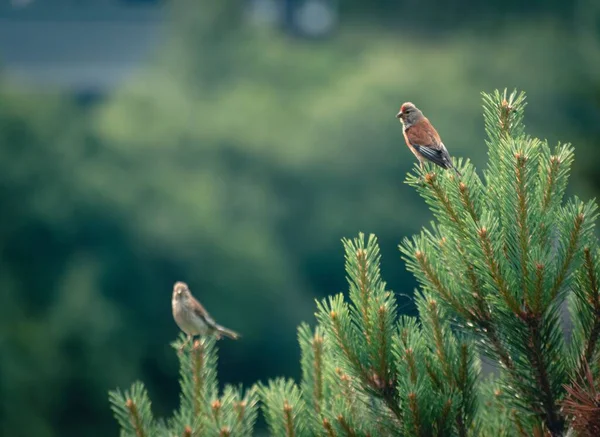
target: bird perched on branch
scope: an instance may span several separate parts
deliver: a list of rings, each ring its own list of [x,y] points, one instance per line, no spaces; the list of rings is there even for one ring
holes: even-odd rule
[[[452,162],[452,160],[438,133],[427,118],[423,114],[412,102],[405,102],[396,116],[403,125],[403,132],[406,143],[409,148],[419,161],[422,168],[424,160],[428,160],[445,169],[453,169],[460,177],[461,175]]]
[[[222,326],[218,325],[201,304],[192,295],[187,284],[183,282],[176,282],[173,289],[172,304],[173,317],[181,330],[188,335],[188,340],[181,346],[181,350],[195,335],[215,335],[219,340],[223,335],[235,340],[239,338],[239,334]]]

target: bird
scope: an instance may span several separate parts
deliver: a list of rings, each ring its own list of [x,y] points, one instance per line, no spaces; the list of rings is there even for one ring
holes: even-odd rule
[[[422,169],[423,167],[423,161],[428,160],[445,169],[453,169],[461,177],[461,173],[455,167],[449,154],[438,133],[431,123],[413,103],[409,102],[404,102],[396,116],[403,125],[403,133],[406,143],[409,148],[419,161]]]
[[[192,294],[187,284],[183,282],[179,281],[174,284],[172,298],[172,310],[174,319],[179,328],[186,334],[188,338],[180,348],[180,350],[196,335],[214,335],[218,340],[223,336],[236,340],[241,336],[236,332],[217,324],[206,310]]]

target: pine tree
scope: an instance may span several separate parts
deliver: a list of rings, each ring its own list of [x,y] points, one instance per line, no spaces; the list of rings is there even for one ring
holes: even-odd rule
[[[304,323],[298,328],[302,375],[300,383],[282,378],[259,384],[246,392],[229,386],[218,396],[215,339],[202,339],[187,347],[181,354],[181,404],[173,418],[163,423],[153,418],[147,393],[139,382],[127,393],[111,392],[110,399],[123,436],[251,436],[259,405],[273,436],[525,436],[600,435],[600,399],[598,338],[600,334],[599,249],[594,230],[597,205],[574,198],[564,200],[573,153],[572,147],[560,144],[552,150],[547,143],[524,134],[524,94],[484,93],[484,112],[490,163],[481,178],[468,161],[457,163],[463,177],[428,166],[407,177],[407,183],[416,189],[432,209],[436,220],[418,235],[401,243],[400,250],[408,268],[422,286],[415,296],[418,318],[398,315],[396,297],[381,278],[379,246],[374,235],[343,241],[349,290],[347,299],[342,293],[318,302],[314,330]],[[486,377],[481,374],[480,355],[498,366],[495,373]],[[568,324],[563,314],[567,307],[569,315]],[[173,345],[178,350],[184,337]]]

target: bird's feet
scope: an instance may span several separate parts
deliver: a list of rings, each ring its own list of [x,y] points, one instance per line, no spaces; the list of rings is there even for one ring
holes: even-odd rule
[[[179,348],[179,353],[182,353],[186,345],[191,341],[192,337],[193,336],[188,335],[187,339]]]

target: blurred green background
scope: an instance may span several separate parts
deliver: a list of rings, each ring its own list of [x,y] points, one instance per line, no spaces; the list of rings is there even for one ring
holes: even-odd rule
[[[480,92],[506,87],[526,90],[529,104],[526,119],[529,133],[554,143],[571,141],[577,149],[571,190],[588,199],[600,193],[600,3],[594,0],[562,1],[445,1],[219,0],[127,0],[69,1],[12,0],[0,10],[0,435],[50,437],[118,435],[107,401],[107,390],[141,379],[147,384],[157,415],[169,415],[178,404],[177,359],[169,344],[179,334],[170,311],[172,283],[183,279],[219,322],[244,334],[240,342],[220,342],[220,382],[249,384],[279,375],[299,376],[296,327],[302,319],[313,323],[314,300],[346,289],[340,239],[363,231],[376,233],[382,245],[384,278],[398,295],[410,295],[416,284],[401,262],[396,244],[432,219],[424,204],[402,181],[415,162],[402,140],[401,128],[394,116],[403,100],[414,101],[433,122],[453,156],[470,158],[480,170],[487,162]],[[402,311],[412,312],[410,299],[400,296]]]

